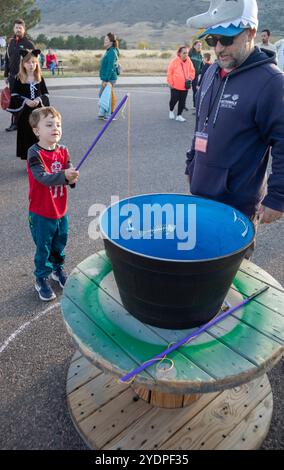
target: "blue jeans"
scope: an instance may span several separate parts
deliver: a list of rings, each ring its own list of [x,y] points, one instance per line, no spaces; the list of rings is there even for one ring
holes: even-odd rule
[[[63,266],[65,257],[64,250],[67,242],[68,234],[68,216],[66,215],[59,219],[51,219],[29,212],[29,224],[32,236],[36,246],[36,251],[34,259],[35,267],[34,273],[36,278],[41,278],[48,277],[51,272]]]

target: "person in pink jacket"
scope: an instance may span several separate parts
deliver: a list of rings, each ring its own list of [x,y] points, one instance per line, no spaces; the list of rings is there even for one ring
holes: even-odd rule
[[[169,105],[170,109],[169,118],[180,122],[184,122],[187,120],[181,115],[184,109],[188,91],[191,87],[191,83],[195,76],[195,69],[188,55],[188,51],[186,46],[182,46],[178,49],[176,58],[172,59],[168,67],[167,76],[167,82],[171,89],[171,97]],[[178,102],[178,108],[177,117],[175,118],[174,109]]]

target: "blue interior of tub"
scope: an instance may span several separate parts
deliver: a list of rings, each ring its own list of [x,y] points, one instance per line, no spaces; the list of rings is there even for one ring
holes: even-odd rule
[[[247,217],[237,210],[227,205],[210,200],[187,195],[171,194],[148,194],[136,196],[120,201],[107,209],[101,216],[101,229],[103,236],[122,248],[145,256],[169,260],[185,261],[192,260],[206,260],[226,256],[242,249],[250,244],[255,234],[253,225]]]

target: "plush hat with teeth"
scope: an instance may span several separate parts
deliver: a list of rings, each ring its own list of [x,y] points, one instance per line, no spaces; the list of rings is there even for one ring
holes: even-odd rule
[[[192,17],[187,20],[187,24],[189,27],[198,29],[203,28],[207,30],[199,37],[202,37],[208,34],[214,34],[214,29],[220,27],[223,29],[234,27],[237,29],[245,28],[258,29],[258,8],[256,0],[211,0],[209,10],[205,13]],[[217,31],[215,34],[219,34]]]

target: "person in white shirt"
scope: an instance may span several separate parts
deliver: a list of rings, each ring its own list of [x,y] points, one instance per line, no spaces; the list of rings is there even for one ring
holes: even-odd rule
[[[278,66],[283,73],[284,71],[284,39],[281,39],[275,43],[277,58]]]
[[[264,29],[261,33],[261,42],[256,44],[258,46],[263,49],[269,50],[273,52],[276,52],[276,48],[274,44],[270,43],[269,40],[271,34],[269,29]]]

